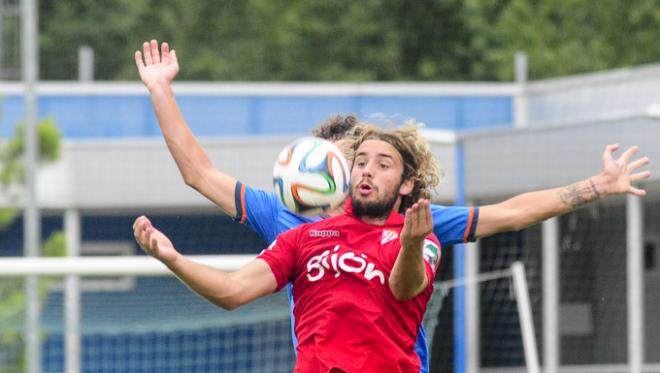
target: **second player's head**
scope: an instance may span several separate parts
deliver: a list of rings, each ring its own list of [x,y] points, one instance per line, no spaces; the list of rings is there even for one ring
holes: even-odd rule
[[[336,115],[329,118],[311,131],[313,136],[322,138],[332,142],[339,147],[339,148],[349,161],[352,161],[353,155],[353,143],[362,134],[368,130],[377,126],[368,123],[359,121],[357,117],[353,115]]]
[[[369,128],[356,139],[353,144],[354,157],[351,172],[351,194],[353,211],[358,217],[363,216],[374,218],[385,218],[395,209],[400,212],[404,212],[420,198],[430,198],[432,190],[438,183],[440,179],[438,166],[426,142],[419,134],[415,126],[409,126],[389,131],[374,127]]]

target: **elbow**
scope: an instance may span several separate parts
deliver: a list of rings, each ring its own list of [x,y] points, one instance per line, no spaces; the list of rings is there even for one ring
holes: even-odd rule
[[[239,307],[243,304],[240,300],[235,297],[214,297],[210,298],[207,298],[210,302],[223,309],[227,311],[233,311]]]
[[[194,188],[192,189],[198,190],[199,177],[188,174],[183,173],[182,175],[184,183],[189,187]]]
[[[423,288],[423,284],[417,287],[409,286],[400,286],[399,284],[390,282],[389,286],[392,293],[396,300],[402,302],[410,300],[419,294]]]
[[[227,311],[232,311],[238,308],[241,304],[237,302],[230,302],[219,305],[222,308]]]
[[[201,193],[205,177],[205,173],[200,170],[195,170],[193,171],[189,170],[187,171],[182,171],[181,173],[184,183],[189,187]]]
[[[393,290],[393,294],[396,300],[402,302],[407,301],[415,297],[416,294],[412,294],[411,292],[394,292]]]
[[[213,169],[212,165],[207,161],[198,161],[198,164],[191,164],[187,167],[180,167],[180,172],[184,182],[186,185],[198,191],[199,191],[202,184],[209,174]]]
[[[219,293],[214,293],[208,294],[205,298],[211,303],[227,311],[231,311],[236,309],[246,302],[241,300],[240,291],[231,291],[233,292],[221,294]]]

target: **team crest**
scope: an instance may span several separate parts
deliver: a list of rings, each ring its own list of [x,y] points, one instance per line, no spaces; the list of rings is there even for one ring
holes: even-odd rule
[[[381,245],[383,245],[393,240],[398,238],[398,234],[396,231],[392,230],[387,230],[387,229],[382,231],[381,241]]]
[[[437,265],[441,257],[441,253],[437,244],[431,240],[425,239],[424,243],[423,252],[423,256],[426,261],[430,264],[434,271],[435,271]]]

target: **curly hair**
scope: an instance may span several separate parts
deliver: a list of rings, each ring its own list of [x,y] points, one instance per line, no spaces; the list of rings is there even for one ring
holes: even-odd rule
[[[331,117],[312,130],[312,136],[319,137],[331,141],[335,141],[343,138],[352,131],[359,122],[356,116],[352,115],[343,116],[339,115]]]
[[[332,116],[311,131],[313,136],[328,140],[336,143],[349,161],[352,161],[354,156],[353,145],[354,141],[367,131],[373,128],[378,128],[374,125],[369,123],[359,121],[355,115],[350,114],[345,116],[339,115]]]
[[[403,197],[399,210],[400,213],[404,213],[410,207],[421,198],[430,199],[433,190],[439,183],[441,179],[441,173],[440,168],[432,153],[428,144],[424,138],[418,133],[417,127],[413,122],[409,122],[406,126],[396,129],[390,130],[386,130],[371,126],[358,137],[353,144],[353,152],[356,152],[363,142],[369,140],[380,140],[388,143],[394,147],[399,153],[403,161],[404,170],[402,176],[402,181],[411,179],[413,182],[413,188],[412,192]]]

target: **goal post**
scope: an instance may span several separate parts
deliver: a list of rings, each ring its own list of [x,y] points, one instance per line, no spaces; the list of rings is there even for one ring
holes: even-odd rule
[[[0,277],[19,277],[32,275],[47,276],[63,276],[67,275],[92,276],[132,275],[149,276],[159,276],[171,274],[170,270],[159,261],[149,256],[97,256],[93,257],[54,257],[4,258],[0,260]],[[226,271],[235,271],[254,259],[255,255],[194,255],[186,257],[193,261]]]
[[[424,325],[427,331],[430,352],[442,350],[442,346],[433,346],[435,330],[442,330],[444,325],[439,325],[439,315],[443,310],[445,300],[454,290],[472,288],[476,294],[490,294],[495,297],[500,297],[499,295],[502,285],[507,286],[509,290],[510,303],[515,303],[521,348],[524,358],[524,366],[519,367],[511,366],[504,368],[513,371],[524,371],[528,373],[540,373],[541,371],[539,363],[535,329],[531,304],[529,298],[529,291],[523,262],[515,261],[509,268],[479,273],[473,275],[435,283],[434,293],[429,303],[424,320]],[[481,327],[486,327],[492,329],[511,328],[510,319],[500,320],[478,316],[476,321],[477,325],[472,325],[476,330],[476,335],[466,336],[470,338],[477,338],[476,343],[470,343],[470,346],[485,347],[479,343]],[[468,372],[497,371],[492,368],[481,366],[481,361],[468,361],[466,368]],[[477,299],[478,313],[490,313],[499,311],[488,308],[498,305],[488,305]],[[511,343],[511,337],[515,338],[516,333],[509,332],[501,337],[501,343]],[[485,323],[491,323],[487,327]],[[431,361],[437,360],[432,357]]]
[[[40,326],[43,371],[65,371],[64,367],[79,367],[77,371],[129,371],[149,369],[166,371],[189,370],[245,372],[292,372],[295,361],[290,332],[290,308],[286,293],[279,292],[246,305],[230,313],[210,304],[192,292],[172,274],[166,266],[149,256],[103,257],[33,258],[0,258],[0,294],[11,299],[12,289],[22,289],[21,281],[30,276],[38,276],[42,281],[42,315]],[[496,281],[510,281],[513,290],[511,296],[518,306],[528,373],[539,373],[532,317],[522,263],[515,263],[512,268],[449,281],[437,282],[423,321],[427,334],[429,351],[433,351],[434,336],[445,329],[437,323],[445,301],[452,290],[459,287],[484,285],[486,289]],[[8,342],[25,332],[19,303],[11,313],[4,305],[0,310],[0,367],[20,366],[21,344]],[[196,262],[227,271],[236,270],[254,259],[255,255],[199,255],[187,257]],[[133,280],[115,288],[83,286],[93,279],[111,279],[129,277]],[[72,288],[64,285],[72,280],[78,281],[80,285]]]
[[[286,292],[280,292],[260,299],[231,312],[220,309],[192,292],[156,259],[146,256],[126,257],[26,258],[0,258],[0,295],[4,296],[0,310],[0,373],[17,371],[22,363],[22,341],[25,336],[23,307],[26,301],[21,298],[22,281],[29,276],[38,276],[41,280],[41,318],[39,324],[41,358],[41,371],[64,371],[66,367],[79,366],[80,371],[128,372],[133,371],[221,371],[244,372],[291,372],[295,361],[290,332],[290,309]],[[219,256],[189,256],[190,260],[232,272],[254,259],[255,255],[223,255]],[[79,316],[72,319],[68,313],[72,300],[79,304]],[[71,293],[65,284],[75,278],[80,282],[79,290]],[[78,346],[69,345],[70,340],[78,340]],[[129,282],[116,281],[120,278],[132,278]],[[78,338],[70,339],[72,333],[78,334]],[[114,282],[122,286],[108,286]],[[80,364],[68,364],[76,360]]]

